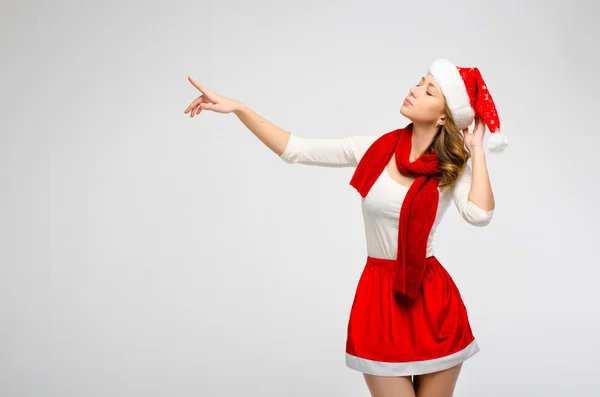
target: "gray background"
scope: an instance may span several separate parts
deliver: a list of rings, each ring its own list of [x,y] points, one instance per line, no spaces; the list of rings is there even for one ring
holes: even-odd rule
[[[452,205],[436,234],[435,253],[459,286],[481,351],[465,363],[456,388],[456,396],[589,396],[598,393],[597,375],[600,364],[597,234],[598,157],[598,28],[593,17],[599,11],[594,2],[475,1],[381,2],[347,1],[41,2],[2,2],[0,197],[0,396],[368,396],[362,375],[344,366],[347,319],[366,254],[359,195],[348,185],[353,169],[329,169],[286,164],[254,137],[233,114],[224,115],[206,111],[191,120],[183,111],[199,93],[186,79],[189,74],[210,89],[240,101],[280,127],[306,138],[380,134],[408,124],[398,111],[404,98],[434,58],[445,57],[460,66],[478,66],[495,100],[509,146],[503,154],[488,153],[487,161],[497,207],[491,225],[480,229],[464,222]]]

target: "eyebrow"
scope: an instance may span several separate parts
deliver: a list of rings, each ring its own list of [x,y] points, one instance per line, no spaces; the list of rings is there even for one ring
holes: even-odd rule
[[[430,82],[429,81],[427,85],[432,87],[438,91],[438,89]],[[422,76],[421,81],[425,79],[425,77],[423,77]]]

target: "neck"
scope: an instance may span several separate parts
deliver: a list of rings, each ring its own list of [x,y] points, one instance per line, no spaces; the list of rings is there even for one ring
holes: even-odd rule
[[[427,124],[423,124],[413,123],[412,130],[413,131],[411,157],[415,159],[422,155],[424,151],[428,148],[436,134],[438,133],[440,127],[435,125]]]

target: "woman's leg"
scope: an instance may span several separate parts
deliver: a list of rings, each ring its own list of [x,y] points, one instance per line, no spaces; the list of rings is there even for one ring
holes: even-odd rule
[[[458,377],[462,367],[463,363],[460,364],[448,369],[432,373],[417,375],[414,376],[414,386],[416,393],[416,397],[452,397]]]
[[[380,376],[363,373],[366,382],[369,390],[372,397],[415,397],[415,394],[412,381],[411,376]]]

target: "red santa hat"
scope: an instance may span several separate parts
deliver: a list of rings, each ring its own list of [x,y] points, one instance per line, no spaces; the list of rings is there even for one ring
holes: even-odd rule
[[[507,136],[500,132],[500,123],[492,97],[477,67],[460,67],[456,66],[446,59],[435,59],[428,68],[428,74],[432,74],[440,86],[457,127],[461,131],[473,122],[476,114],[481,117],[487,126],[491,134],[488,140],[487,149],[494,152],[502,152],[508,143]]]

